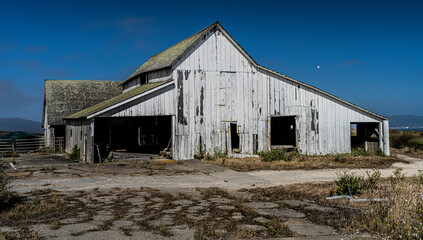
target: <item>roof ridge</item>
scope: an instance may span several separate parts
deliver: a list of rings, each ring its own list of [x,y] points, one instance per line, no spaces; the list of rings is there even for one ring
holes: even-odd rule
[[[182,40],[160,52],[156,54],[151,56],[150,58],[151,58],[160,54],[167,50],[184,41],[191,38],[207,29],[217,24],[219,24],[219,21],[216,21],[216,22],[197,32]]]
[[[185,53],[187,49],[188,49],[209,30],[215,26],[221,24],[217,21],[212,24],[192,35],[182,40],[160,52],[152,56],[132,73],[122,84],[139,75],[145,72],[148,72],[156,70],[170,67],[174,62],[177,59]],[[162,59],[159,58],[162,57]]]
[[[44,81],[91,81],[106,82],[123,82],[120,80],[98,80],[82,79],[44,79]]]

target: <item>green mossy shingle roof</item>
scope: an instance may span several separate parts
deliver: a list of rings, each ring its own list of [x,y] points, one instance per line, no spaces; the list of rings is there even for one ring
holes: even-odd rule
[[[163,51],[155,55],[150,58],[123,82],[126,82],[142,73],[160,69],[169,67],[185,52],[198,40],[209,30],[219,23],[216,22],[197,33],[193,35]]]
[[[121,93],[122,92],[121,81],[109,81],[87,80],[45,80],[42,124],[44,124],[46,112],[49,125],[65,125],[63,118],[74,113],[91,106],[111,98]]]
[[[67,119],[78,119],[83,118],[100,111],[126,100],[159,86],[165,83],[167,83],[171,81],[170,79],[169,81],[165,81],[153,83],[144,84],[140,86],[128,91],[109,99],[97,104],[82,110],[66,117],[64,118]]]

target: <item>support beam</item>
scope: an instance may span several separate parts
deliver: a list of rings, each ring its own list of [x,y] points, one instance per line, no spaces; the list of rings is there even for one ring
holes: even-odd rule
[[[387,120],[383,120],[383,150],[385,154],[385,155],[390,156],[390,149],[389,126],[389,121]]]

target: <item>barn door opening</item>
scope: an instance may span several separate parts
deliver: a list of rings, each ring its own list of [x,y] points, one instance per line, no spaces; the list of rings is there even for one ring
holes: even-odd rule
[[[140,153],[132,156],[142,156],[138,154],[145,154],[152,157],[163,152],[171,153],[172,139],[172,116],[144,116],[142,117],[120,117],[96,118],[95,127],[95,148],[98,149],[96,153],[96,160],[102,159],[108,156],[111,151],[113,151],[117,157],[117,153]]]
[[[239,135],[238,128],[236,123],[230,123],[231,136],[231,140],[232,152],[234,153],[238,153],[240,152],[239,145]]]
[[[376,152],[379,147],[379,138],[380,137],[379,130],[379,123],[351,123],[350,125],[351,139],[351,149],[362,148],[366,151],[373,153],[377,153]]]
[[[279,117],[271,117],[271,147],[276,148],[293,148],[297,146],[296,139],[296,131],[295,116],[286,116],[282,117],[278,116]]]

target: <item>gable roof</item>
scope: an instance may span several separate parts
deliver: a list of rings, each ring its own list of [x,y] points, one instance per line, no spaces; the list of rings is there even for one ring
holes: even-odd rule
[[[197,33],[174,45],[160,53],[153,56],[125,80],[122,84],[143,73],[156,70],[170,67],[192,47],[198,41],[206,34],[216,26],[240,52],[245,57],[257,68],[270,74],[273,74],[286,80],[310,89],[332,99],[355,109],[370,116],[383,120],[387,120],[387,118],[342,99],[318,88],[272,70],[258,64],[225,29],[221,26],[219,22],[215,22]]]
[[[122,90],[120,84],[122,82],[114,81],[81,80],[45,80],[43,108],[42,125],[44,125],[46,112],[47,114],[47,120],[49,125],[65,125],[63,118],[69,115],[120,94]]]
[[[169,81],[164,81],[152,83],[144,84],[140,86],[109,99],[95,105],[89,107],[78,112],[72,114],[68,116],[64,117],[64,119],[77,119],[87,117],[90,115],[97,113],[110,107],[119,103],[121,103],[134,97],[141,94],[146,92],[166,83],[170,82],[172,80],[167,80]]]
[[[184,53],[197,41],[206,33],[215,26],[220,23],[216,22],[211,25],[207,27],[195,34],[185,39],[163,51],[151,57],[141,66],[126,79],[122,84],[143,73],[164,68],[171,67],[174,62]]]

